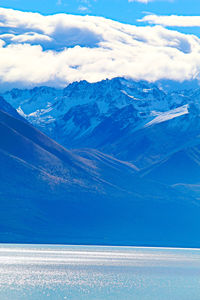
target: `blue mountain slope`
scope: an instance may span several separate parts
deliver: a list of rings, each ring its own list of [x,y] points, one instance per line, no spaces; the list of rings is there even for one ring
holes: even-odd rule
[[[199,232],[200,224],[200,210],[197,198],[167,185],[140,178],[140,171],[132,164],[118,160],[99,151],[87,149],[74,151],[67,150],[27,123],[13,117],[4,112],[0,111],[0,135],[1,139],[0,148],[0,242],[62,243],[91,244],[106,244],[166,246],[200,246]]]
[[[144,170],[142,173],[142,177],[147,178],[151,178],[151,180],[155,180],[167,184],[198,184],[200,183],[200,145],[196,145],[195,147],[189,147],[182,150],[176,152],[170,155],[166,158]]]
[[[25,121],[18,113],[13,107],[14,106],[10,105],[7,101],[6,102],[2,96],[0,96],[0,109],[5,112],[15,117],[16,118],[21,119],[19,120],[23,120]]]

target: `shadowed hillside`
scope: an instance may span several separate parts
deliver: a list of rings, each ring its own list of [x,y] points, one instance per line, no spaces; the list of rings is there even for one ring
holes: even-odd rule
[[[115,159],[96,150],[88,149],[73,151],[68,151],[29,124],[13,117],[0,110],[0,134],[1,138],[0,151],[0,229],[0,236],[1,242],[64,243],[87,244],[111,244],[144,245],[198,246],[198,231],[200,223],[200,209],[196,197],[189,197],[186,191],[182,191],[160,183],[140,178],[140,171],[132,164]]]

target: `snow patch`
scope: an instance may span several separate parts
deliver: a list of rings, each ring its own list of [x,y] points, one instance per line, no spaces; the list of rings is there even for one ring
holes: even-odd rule
[[[164,112],[157,112],[157,116],[152,120],[146,124],[145,125],[144,127],[148,127],[153,125],[167,121],[172,119],[189,113],[188,110],[188,104],[177,108],[163,113]],[[155,112],[152,113],[155,114]]]

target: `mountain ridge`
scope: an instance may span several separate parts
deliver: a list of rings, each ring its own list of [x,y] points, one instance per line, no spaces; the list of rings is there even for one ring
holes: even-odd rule
[[[161,130],[166,136],[162,138],[162,133],[158,137],[156,143],[159,139],[168,140],[172,143],[169,154],[174,148],[187,143],[186,138],[192,139],[198,136],[200,125],[198,119],[200,112],[200,89],[171,92],[167,93],[154,84],[142,81],[138,82],[121,78],[116,78],[112,80],[106,80],[93,84],[84,81],[72,83],[64,89],[60,90],[44,87],[24,91],[16,90],[4,94],[5,99],[16,106],[19,113],[35,126],[64,146],[70,148],[95,148],[108,154],[113,155],[119,159],[131,161],[140,168],[148,166],[148,161],[152,160],[151,156],[158,156],[158,161],[168,154],[166,151],[159,159],[158,154],[152,154],[143,158],[136,157],[134,153],[140,152],[145,144],[152,144],[156,142],[149,139],[151,135],[151,131],[157,134]],[[162,151],[163,147],[161,143],[158,147]],[[147,162],[142,166],[141,161]],[[135,146],[138,142],[138,148]]]
[[[2,212],[0,226],[3,230],[0,234],[1,240],[7,242],[40,242],[92,244],[164,246],[199,247],[198,233],[200,226],[199,188],[200,174],[200,134],[199,107],[200,91],[184,91],[168,94],[154,85],[117,78],[111,82],[106,81],[93,85],[86,82],[75,83],[63,90],[58,91],[42,87],[29,91],[21,91],[13,97],[11,93],[6,94],[10,102],[21,103],[17,108],[21,115],[19,119],[14,107],[8,112],[0,111],[0,133],[2,140],[0,147],[0,160],[1,164],[0,179],[0,195]],[[23,106],[28,109],[28,115],[23,110]],[[30,111],[38,106],[38,110]]]

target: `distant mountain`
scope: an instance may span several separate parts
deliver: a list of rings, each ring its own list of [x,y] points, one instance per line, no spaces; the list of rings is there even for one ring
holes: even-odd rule
[[[200,89],[167,91],[157,85],[145,82],[135,82],[121,77],[92,84],[85,81],[73,83],[62,90],[45,87],[41,87],[30,90],[13,90],[2,95],[0,107],[5,112],[0,112],[0,136],[2,140],[0,144],[0,156],[1,166],[0,175],[1,207],[0,220],[1,232],[0,237],[2,241],[73,243],[172,246],[192,246],[199,247],[200,209],[199,205],[200,189]],[[14,105],[18,112],[12,108],[10,104]],[[63,145],[61,146],[52,139]],[[31,126],[28,122],[37,127]]]
[[[166,93],[174,91],[191,90],[195,90],[200,88],[200,83],[199,79],[197,79],[185,80],[181,82],[173,80],[166,79],[162,79],[156,82],[156,83],[159,87],[165,91],[166,91]]]
[[[90,244],[152,245],[179,246],[200,246],[199,234],[200,218],[200,209],[196,195],[190,196],[186,190],[141,178],[140,170],[131,163],[121,161],[94,149],[86,149],[70,151],[65,149],[29,124],[18,119],[0,110],[0,165],[0,242],[63,243]]]
[[[165,159],[177,151],[184,150],[190,144],[198,143],[198,138],[200,130],[200,89],[182,90],[166,92],[155,84],[142,81],[138,82],[122,78],[116,78],[91,84],[85,81],[77,82],[71,84],[62,90],[58,90],[45,87],[41,87],[30,90],[13,90],[4,94],[3,97],[17,109],[19,113],[23,116],[35,126],[64,146],[70,148],[94,148],[116,157],[122,160],[130,161],[141,169],[149,167],[152,164],[158,163]]]
[[[58,128],[60,129],[60,139],[63,139],[63,144],[67,139],[67,135],[73,136],[74,134],[77,138],[87,135],[99,125],[106,118],[129,105],[133,105],[134,109],[139,113],[138,118],[141,117],[145,118],[153,109],[160,110],[165,110],[169,108],[168,102],[165,99],[166,94],[152,84],[145,82],[136,82],[120,78],[116,78],[112,80],[106,80],[92,84],[85,81],[72,83],[63,90],[57,90],[52,88],[42,87],[36,88],[32,90],[21,90],[15,89],[2,95],[8,102],[12,105],[25,117],[31,122],[39,127],[43,128],[47,132],[56,136]],[[76,128],[76,134],[74,131]]]

